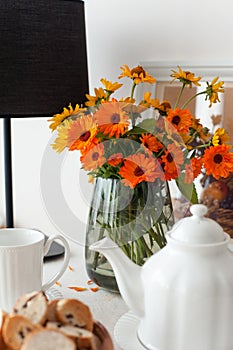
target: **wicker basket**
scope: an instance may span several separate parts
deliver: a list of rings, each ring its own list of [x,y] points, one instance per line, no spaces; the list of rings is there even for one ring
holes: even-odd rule
[[[200,202],[204,204],[208,207],[208,211],[207,216],[219,223],[222,226],[223,230],[227,233],[233,238],[233,175],[232,175],[225,179],[215,180],[211,177],[207,177],[203,179],[202,183],[204,188],[201,198]]]
[[[228,233],[233,239],[233,211],[232,209],[216,208],[210,208],[207,214],[207,216],[219,223],[225,232]]]

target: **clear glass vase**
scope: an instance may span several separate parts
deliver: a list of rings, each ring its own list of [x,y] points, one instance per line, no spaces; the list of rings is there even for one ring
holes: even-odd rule
[[[166,245],[166,232],[171,229],[174,223],[172,204],[168,184],[158,179],[154,182],[142,182],[132,189],[124,185],[121,180],[111,179],[96,178],[87,227],[86,236],[86,247],[85,251],[87,272],[90,278],[98,285],[105,289],[112,291],[118,291],[116,280],[111,266],[105,257],[99,253],[89,250],[89,246],[95,242],[107,236],[116,242],[130,259],[139,265],[143,265],[146,260],[158,250],[162,248]]]

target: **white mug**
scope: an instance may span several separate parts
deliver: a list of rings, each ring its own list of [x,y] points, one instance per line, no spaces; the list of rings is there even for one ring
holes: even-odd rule
[[[19,228],[7,228],[5,229],[0,229],[0,308],[8,312],[10,312],[17,299],[22,295],[26,293],[38,290],[46,291],[63,275],[68,265],[70,257],[70,253],[69,244],[63,236],[59,235],[55,235],[48,238],[46,244],[44,244],[44,234],[41,232],[33,229]],[[65,252],[63,263],[61,269],[51,278],[46,283],[42,285],[43,277],[43,258],[48,252],[50,247],[54,240],[60,240],[64,246]]]

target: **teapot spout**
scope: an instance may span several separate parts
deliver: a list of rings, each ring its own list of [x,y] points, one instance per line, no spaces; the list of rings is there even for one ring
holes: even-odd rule
[[[111,239],[107,237],[91,245],[88,249],[99,252],[107,258],[113,269],[119,289],[121,295],[127,306],[139,316],[143,316],[144,312],[144,295],[142,283],[141,278],[141,267],[136,264],[129,259],[119,247],[116,243],[111,240]]]

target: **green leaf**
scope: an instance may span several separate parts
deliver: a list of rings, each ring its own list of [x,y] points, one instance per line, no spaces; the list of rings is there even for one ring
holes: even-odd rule
[[[186,184],[184,180],[185,180],[185,175],[183,172],[176,180],[176,182],[177,186],[184,197],[193,204],[197,204],[198,202],[198,197],[195,185],[193,183],[189,184]]]
[[[140,134],[145,133],[145,129],[143,129],[137,126],[134,127],[130,130],[124,134],[124,136],[135,135],[142,135]]]
[[[146,119],[144,120],[138,124],[137,123],[137,127],[138,127],[144,130],[144,132],[150,133],[154,134],[155,132],[155,120],[153,119]]]

